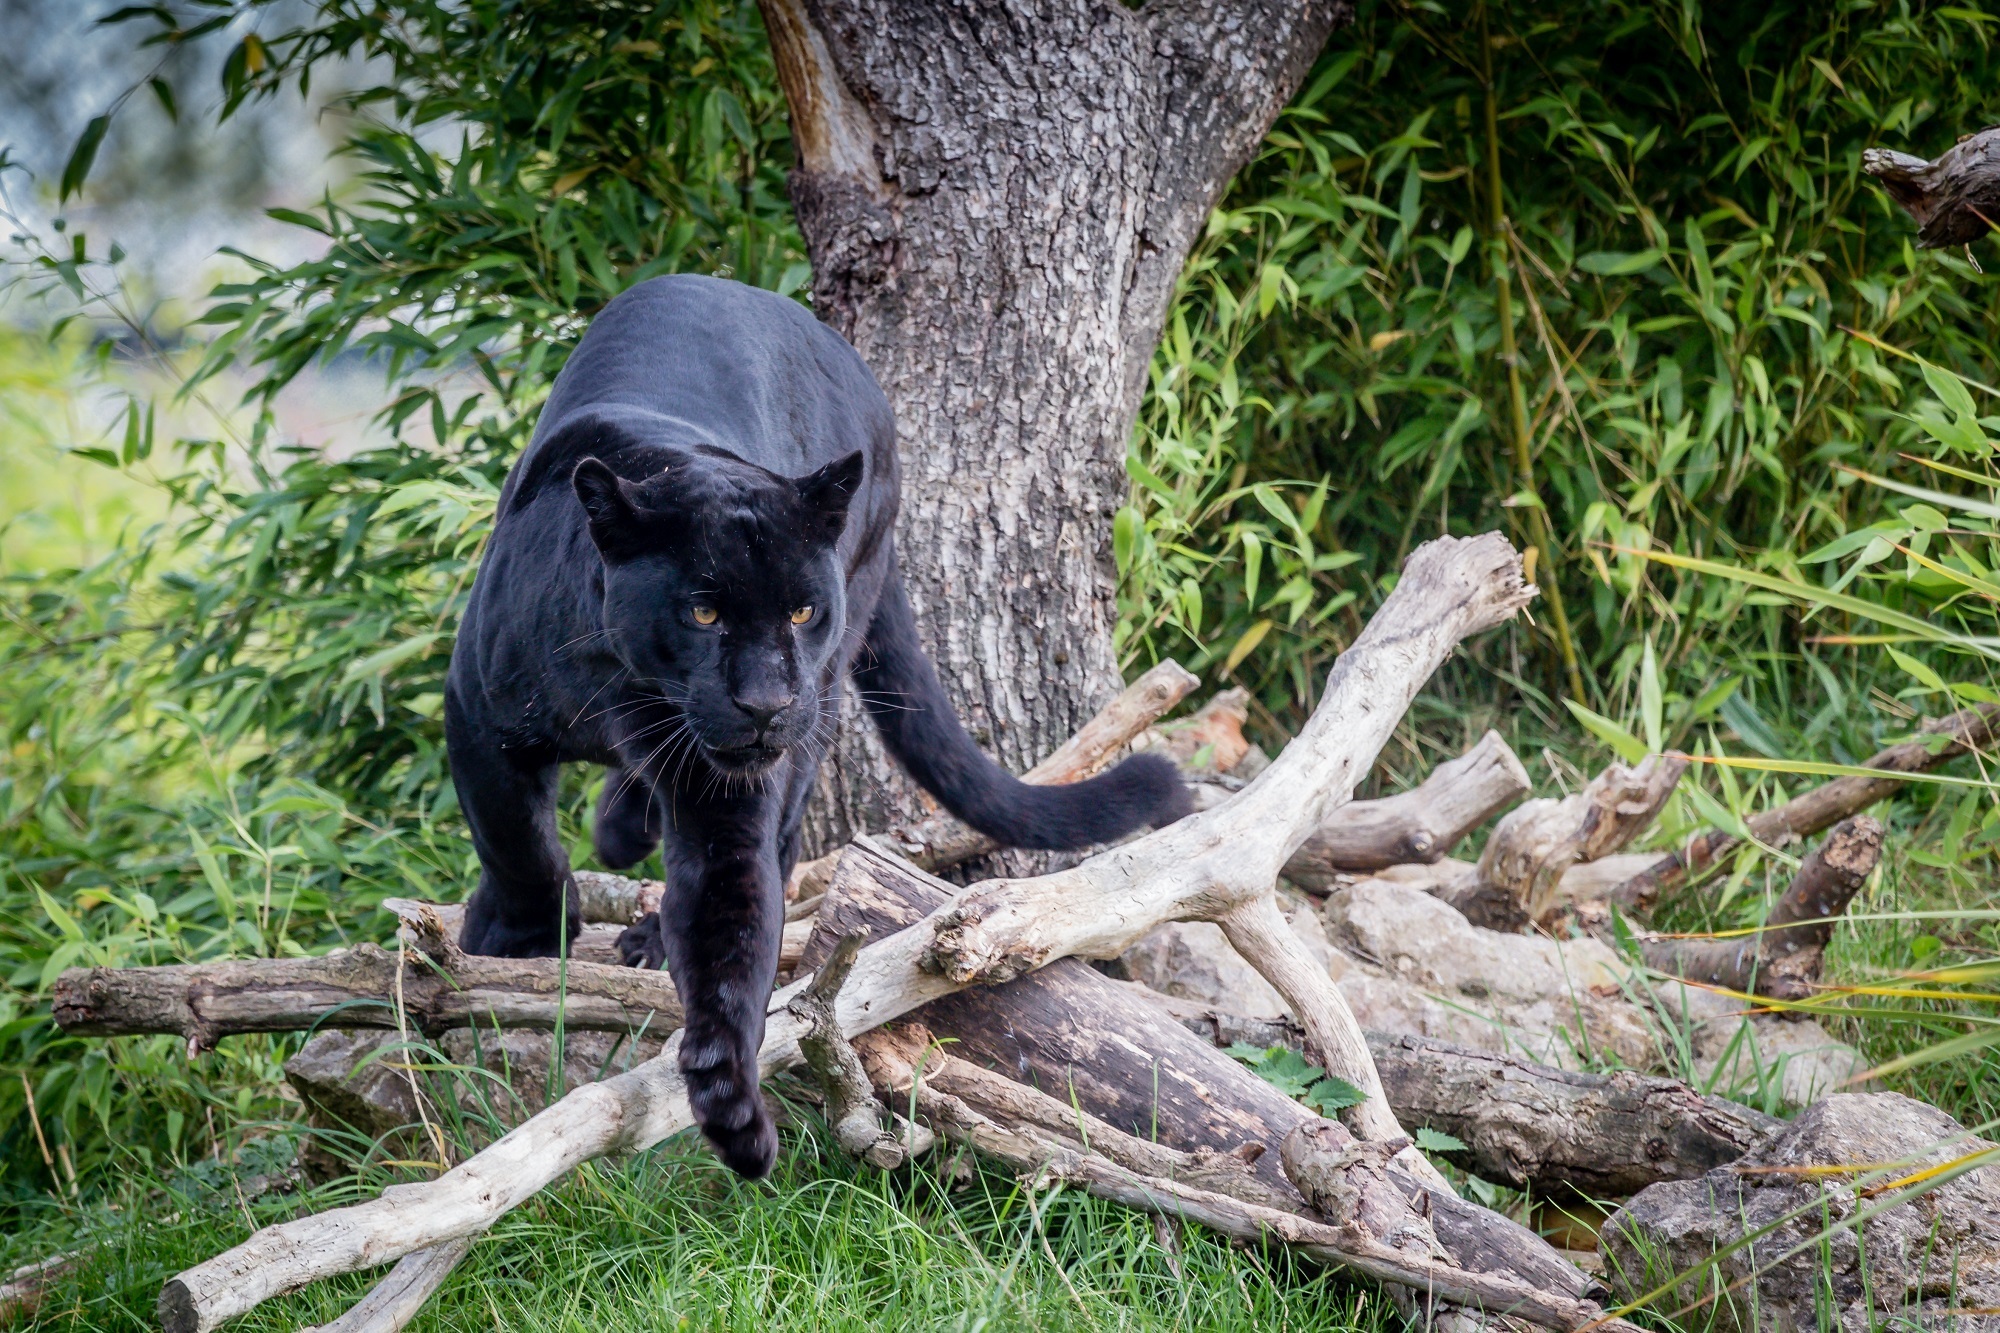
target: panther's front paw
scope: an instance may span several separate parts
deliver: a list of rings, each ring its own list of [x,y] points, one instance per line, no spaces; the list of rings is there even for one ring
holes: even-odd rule
[[[648,914],[637,923],[623,930],[616,941],[621,961],[626,965],[654,970],[662,969],[665,964],[665,946],[658,912]]]
[[[754,1067],[731,1060],[716,1066],[697,1068],[683,1067],[693,1116],[726,1165],[746,1179],[755,1180],[767,1176],[774,1166],[777,1147],[776,1129],[761,1094]]]

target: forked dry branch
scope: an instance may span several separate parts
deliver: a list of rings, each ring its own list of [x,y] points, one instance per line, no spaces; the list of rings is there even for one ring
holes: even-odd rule
[[[1227,803],[1050,876],[979,884],[936,915],[862,950],[836,1004],[841,1031],[850,1037],[966,986],[1010,979],[1066,956],[1112,957],[1156,923],[1177,918],[1218,919],[1293,1005],[1324,1063],[1370,1094],[1354,1119],[1363,1138],[1389,1144],[1403,1135],[1384,1102],[1365,1041],[1324,970],[1313,966],[1294,936],[1270,930],[1277,873],[1291,854],[1351,793],[1425,681],[1462,639],[1502,623],[1534,596],[1514,551],[1498,534],[1430,542],[1410,557],[1398,586],[1330,674],[1323,697],[1304,731],[1263,774]],[[458,1237],[473,1235],[587,1159],[648,1146],[691,1124],[674,1038],[660,1056],[614,1079],[580,1088],[436,1180],[392,1188],[373,1201],[267,1227],[223,1255],[181,1273],[164,1287],[158,1312],[169,1333],[211,1329],[276,1295],[317,1279],[381,1264]],[[760,1062],[766,1075],[798,1063],[805,1024],[785,1008],[800,986],[776,994]],[[1353,1265],[1369,1272],[1377,1257],[1355,1251]]]

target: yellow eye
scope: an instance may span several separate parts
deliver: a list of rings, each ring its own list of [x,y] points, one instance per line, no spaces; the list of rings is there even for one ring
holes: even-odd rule
[[[696,623],[703,626],[714,625],[720,616],[715,608],[705,605],[694,605],[691,613]]]
[[[797,609],[790,615],[791,622],[795,625],[803,625],[810,621],[814,613],[814,607],[807,605]]]

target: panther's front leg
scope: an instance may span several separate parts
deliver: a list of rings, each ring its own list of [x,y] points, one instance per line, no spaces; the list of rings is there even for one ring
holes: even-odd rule
[[[696,798],[674,793],[665,847],[667,887],[657,919],[657,941],[687,1014],[679,1059],[694,1117],[730,1168],[751,1179],[768,1174],[776,1155],[775,1131],[760,1094],[758,1056],[777,967],[783,921],[783,901],[776,846],[784,784],[774,781],[768,788],[740,794]],[[646,922],[620,940],[631,961],[648,961]]]

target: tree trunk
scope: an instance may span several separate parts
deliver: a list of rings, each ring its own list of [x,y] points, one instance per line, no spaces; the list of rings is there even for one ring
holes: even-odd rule
[[[903,506],[897,533],[903,571],[930,656],[976,738],[1007,767],[1022,772],[1065,740],[1118,690],[1111,518],[1127,494],[1122,459],[1174,285],[1206,216],[1298,85],[1347,6],[1337,0],[1154,1],[1136,10],[1108,0],[761,0],[799,155],[791,192],[813,262],[816,311],[856,346],[893,404],[901,443]],[[807,837],[814,854],[921,807],[849,706],[849,725],[826,770]]]

